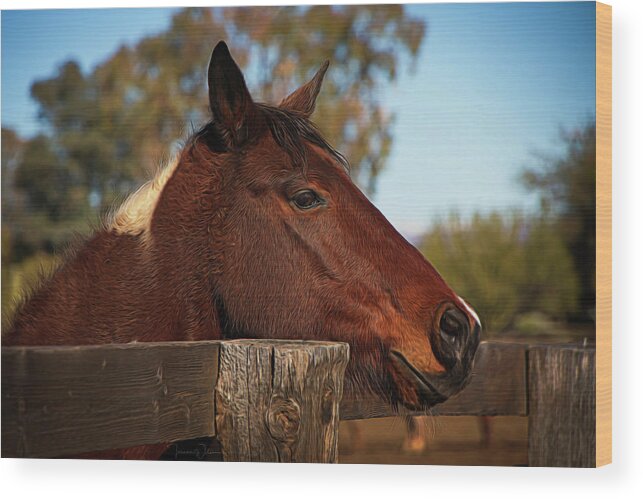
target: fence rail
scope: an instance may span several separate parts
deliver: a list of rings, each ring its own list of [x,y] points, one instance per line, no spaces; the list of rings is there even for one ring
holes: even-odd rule
[[[431,409],[431,415],[504,415],[527,416],[527,345],[495,342],[482,342],[476,355],[474,372],[470,383],[463,391],[441,404]],[[400,408],[395,409],[382,401],[374,398],[368,399],[342,400],[341,419],[366,419],[399,415],[423,415],[426,413],[410,411]]]
[[[236,340],[63,347],[2,347],[2,457],[55,457],[102,450],[214,436],[221,442],[224,459],[239,461],[336,462],[339,419],[380,418],[397,414],[420,415],[424,413],[398,410],[374,399],[342,399],[343,377],[349,354],[346,344],[323,342]],[[529,464],[536,466],[595,466],[595,349],[556,345],[542,346],[502,343],[481,343],[472,380],[465,390],[430,411],[434,415],[511,415],[529,417]]]

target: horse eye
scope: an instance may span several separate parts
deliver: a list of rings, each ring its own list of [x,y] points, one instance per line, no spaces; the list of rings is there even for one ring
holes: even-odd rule
[[[310,190],[299,191],[292,199],[292,200],[296,206],[300,209],[309,209],[314,207],[321,203],[322,201],[318,195],[314,191]]]

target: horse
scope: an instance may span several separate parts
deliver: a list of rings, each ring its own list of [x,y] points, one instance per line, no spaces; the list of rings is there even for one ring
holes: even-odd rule
[[[369,390],[395,406],[426,410],[460,391],[469,379],[482,325],[473,308],[457,295],[418,250],[405,240],[350,179],[348,160],[328,143],[310,119],[329,63],[325,62],[311,80],[274,106],[253,101],[241,71],[223,40],[214,47],[207,72],[210,121],[191,136],[176,158],[109,215],[97,229],[22,303],[2,341],[4,345],[69,345],[246,338],[324,340],[349,343],[351,355],[346,374],[346,393]],[[127,449],[101,457],[157,459],[168,444]]]

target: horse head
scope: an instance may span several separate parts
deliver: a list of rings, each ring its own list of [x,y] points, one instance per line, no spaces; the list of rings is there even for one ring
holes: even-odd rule
[[[363,385],[409,407],[426,407],[442,401],[460,390],[469,378],[480,335],[480,322],[473,309],[449,287],[432,265],[402,237],[350,179],[345,158],[330,146],[310,120],[328,63],[324,64],[311,81],[273,107],[253,102],[241,72],[222,41],[213,51],[208,73],[211,122],[199,131],[183,153],[194,179],[217,179],[210,189],[198,191],[181,184],[177,169],[160,199],[150,233],[161,232],[182,220],[175,201],[190,205],[192,215],[198,214],[205,240],[198,258],[207,263],[205,277],[209,283],[223,337],[323,339],[348,342],[352,350],[348,376],[354,385]],[[186,194],[199,191],[197,199],[185,201]]]

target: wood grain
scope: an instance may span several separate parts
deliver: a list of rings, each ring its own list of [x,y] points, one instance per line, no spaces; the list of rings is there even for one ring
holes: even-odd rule
[[[556,346],[541,346],[529,348],[529,466],[568,467],[594,467],[596,463],[596,374],[595,369],[596,353],[594,349]]]
[[[611,251],[612,239],[611,223],[612,219],[612,136],[612,19],[611,6],[597,3],[596,9],[596,162],[596,236],[597,240],[596,271],[596,393],[597,400],[596,429],[596,464],[600,466],[611,462],[612,458],[612,298]]]
[[[50,457],[122,447],[197,438],[196,445],[177,444],[173,458],[210,459],[199,454],[207,447],[201,437],[219,435],[224,460],[288,462],[337,462],[338,432],[344,372],[348,359],[348,345],[335,343],[290,341],[239,340],[219,342],[186,342],[70,347],[11,347],[2,349],[2,457]],[[476,358],[472,382],[462,393],[430,411],[431,415],[529,415],[529,464],[539,466],[594,466],[595,460],[596,353],[594,349],[556,345],[537,347],[506,343],[482,343]],[[343,400],[340,413],[343,419],[374,418],[399,414],[382,402],[371,400]],[[402,410],[400,414],[422,415]]]
[[[409,411],[403,408],[396,410],[384,402],[374,398],[362,398],[342,401],[341,416],[342,420],[357,419],[364,419],[397,415],[508,415],[527,416],[526,344],[492,343],[482,342],[476,355],[471,382],[463,391],[445,402],[434,407],[428,412]]]
[[[217,377],[219,342],[169,342],[70,347],[11,347],[2,349],[2,457],[51,457],[146,444],[175,441],[214,434],[214,389]]]
[[[340,343],[288,341],[235,340],[221,344],[219,376],[216,391],[216,428],[225,461],[337,463],[338,455],[339,403],[342,397],[344,372],[348,361],[348,345]]]

